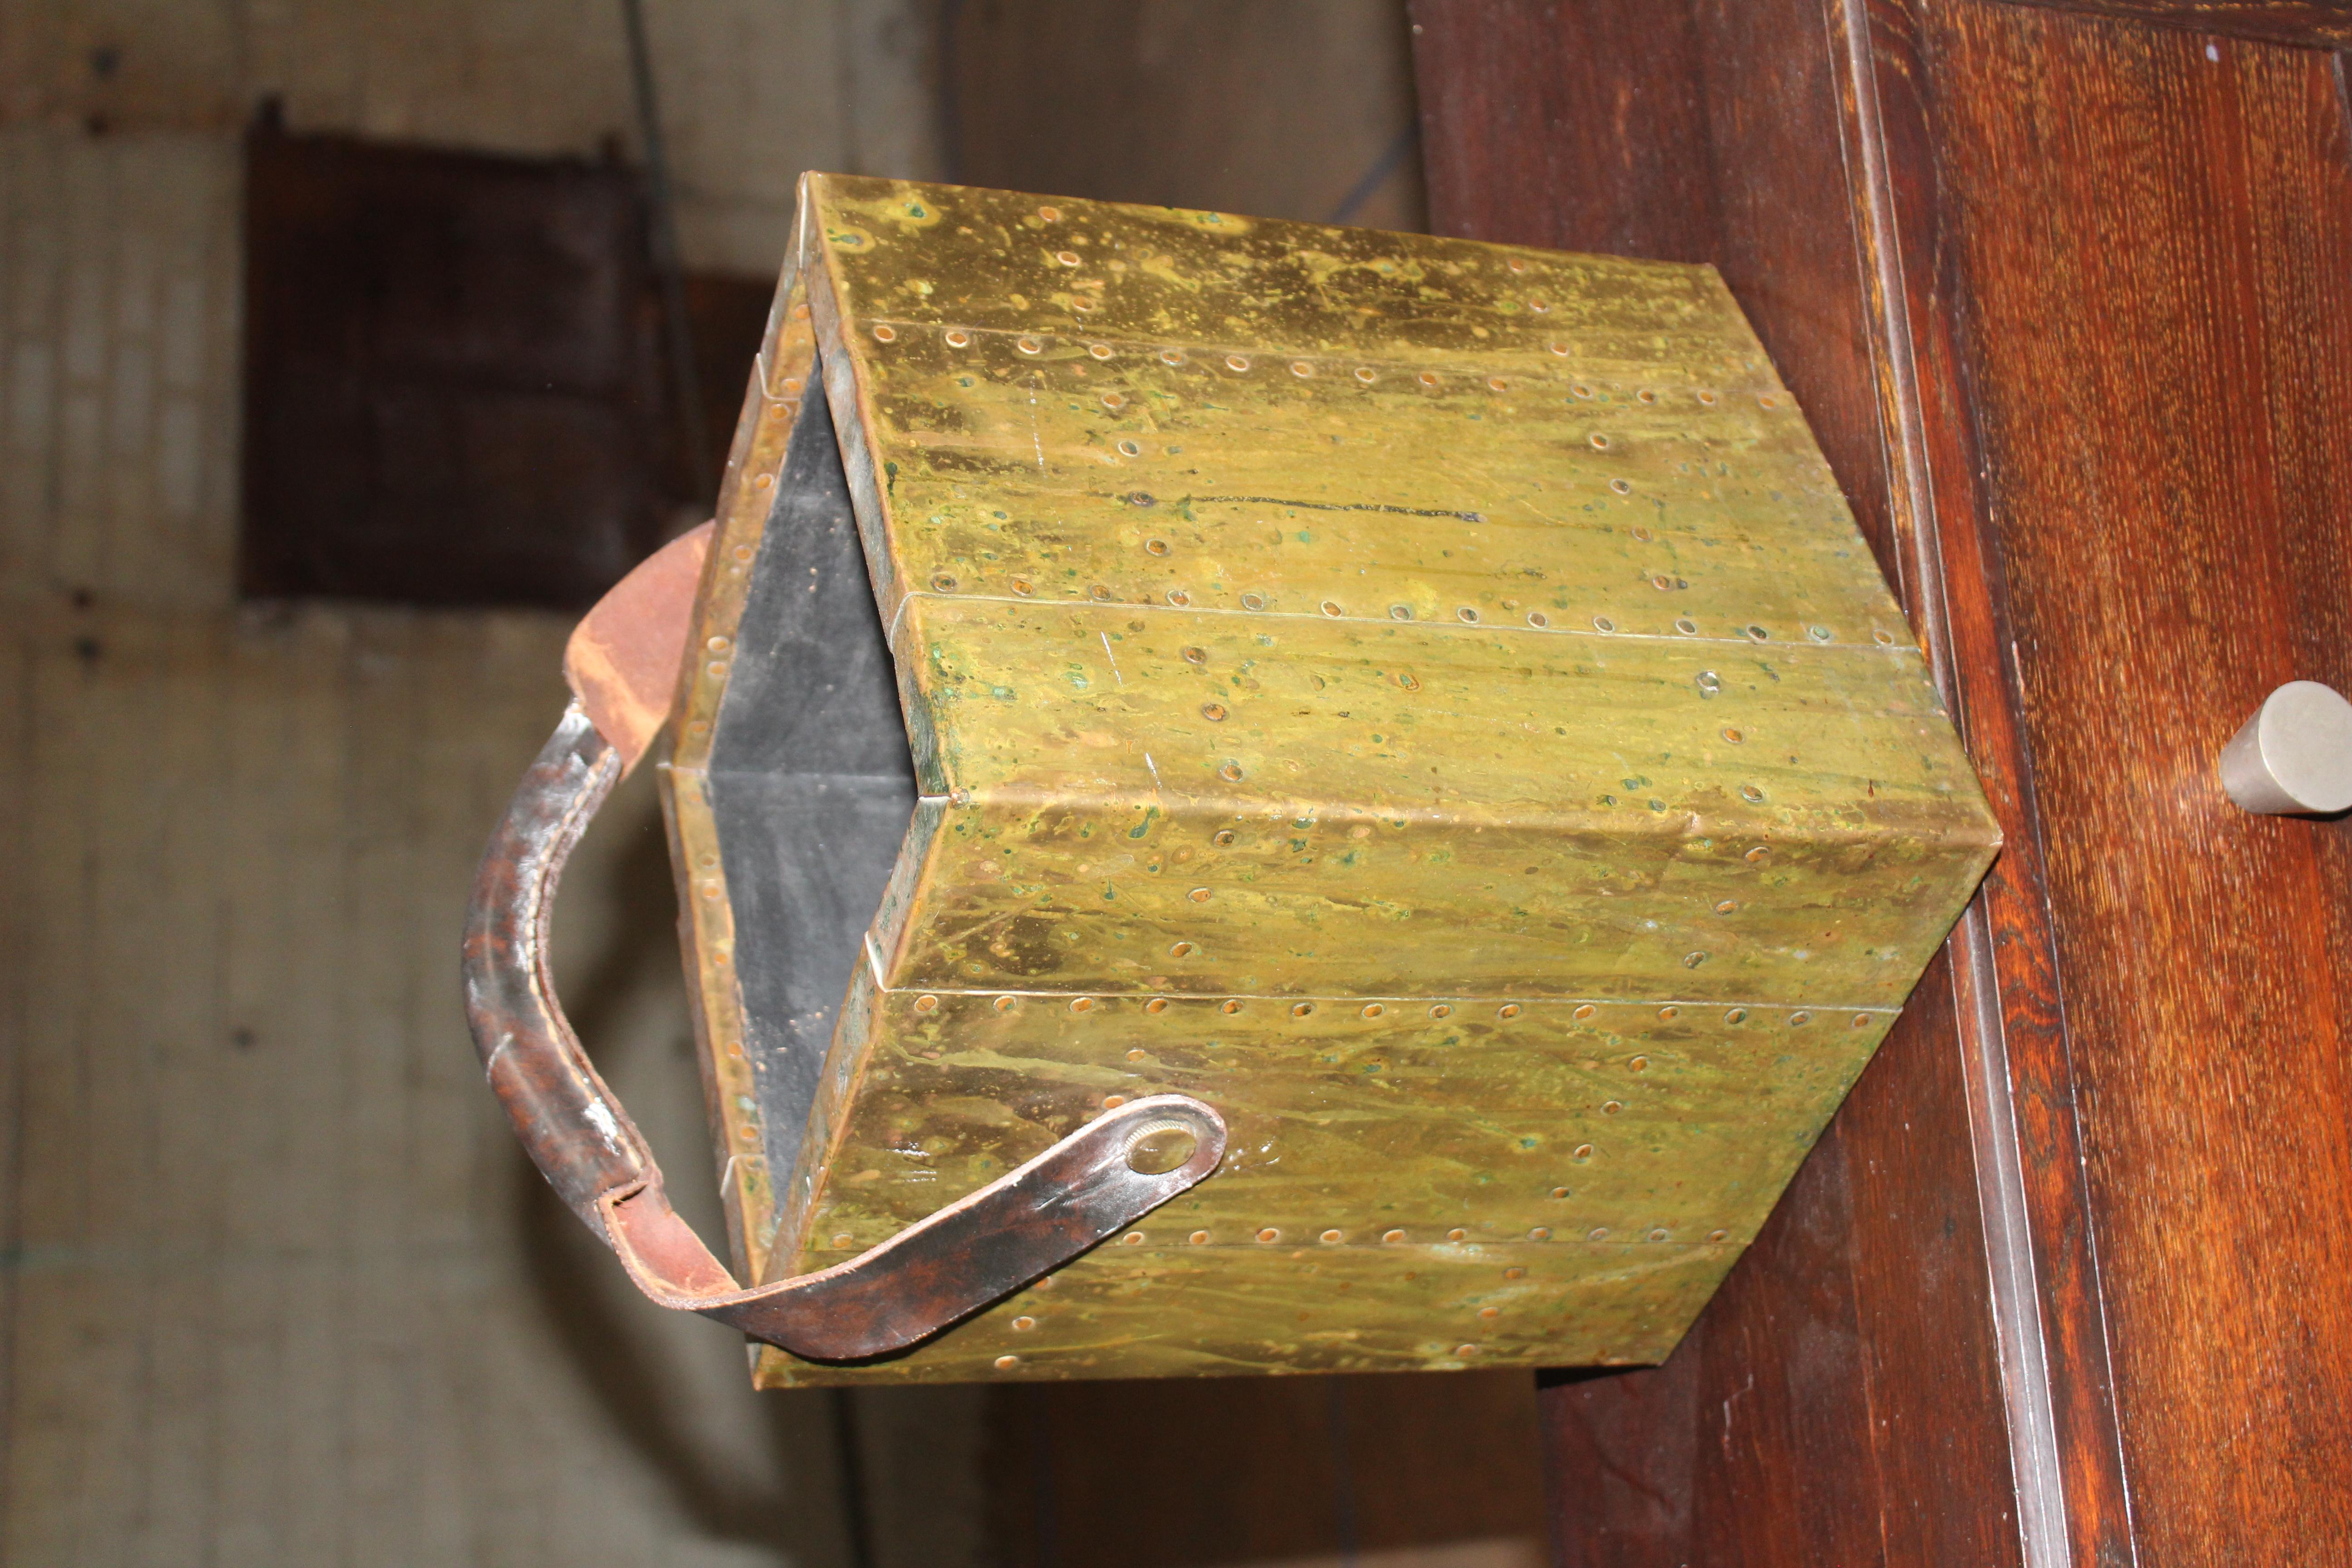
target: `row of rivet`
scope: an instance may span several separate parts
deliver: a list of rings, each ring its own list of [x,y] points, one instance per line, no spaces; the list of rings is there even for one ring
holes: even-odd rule
[[[1117,999],[1082,994],[1067,998],[1066,1010],[1080,1016],[1107,1011]],[[1361,1005],[1357,1016],[1372,1021],[1393,1014],[1400,1018],[1406,1017],[1408,1005],[1371,1002]],[[1046,999],[1013,993],[996,994],[992,1005],[997,1011],[1010,1013],[1027,1001]],[[941,1006],[941,994],[926,992],[914,996],[910,1006],[919,1015],[931,1014]],[[1318,1002],[1299,999],[1286,1005],[1289,1016],[1303,1019],[1317,1014]],[[1251,998],[1226,997],[1214,1001],[1218,1011],[1227,1016],[1241,1014]],[[1508,1001],[1496,1007],[1495,1019],[1506,1024],[1524,1015],[1524,1005]],[[1787,1013],[1784,1022],[1792,1028],[1811,1024],[1815,1015],[1812,1008],[1797,1008]],[[1174,998],[1159,994],[1141,1003],[1142,1012],[1155,1016],[1166,1013]],[[1743,1025],[1752,1014],[1748,1005],[1732,1005],[1722,1014],[1722,1021],[1728,1025]],[[1655,1016],[1662,1022],[1676,1021],[1690,1004],[1669,1004],[1658,1006]],[[1428,1005],[1427,1017],[1443,1021],[1457,1011],[1454,1003],[1438,1002]],[[1589,1021],[1598,1014],[1598,1004],[1578,1003],[1570,1015],[1576,1022]],[[1867,1009],[1852,1013],[1851,1028],[1869,1027],[1878,1015]],[[1180,941],[1171,948],[1171,957],[1185,958],[1199,951],[1195,943]],[[1696,967],[1707,955],[1698,952],[1685,957],[1685,967]],[[1104,1103],[1111,1108],[1125,1101],[1115,1095]],[[1717,906],[1719,912],[1737,905],[1726,900]],[[1188,999],[1204,1004],[1211,998],[1198,997]],[[975,995],[981,993],[950,993],[961,995]],[[1194,889],[1195,896],[1208,889]]]
[[[1013,337],[1015,349],[1024,356],[1039,356],[1058,341],[1082,346],[1090,359],[1107,363],[1124,353],[1175,368],[1196,363],[1193,353],[1182,348],[1079,338],[1065,339],[1058,334],[957,327],[937,328],[929,323],[882,321],[872,324],[871,334],[877,342],[892,345],[908,331],[938,331],[944,345],[959,350],[969,347],[978,337]],[[1260,356],[1236,351],[1220,354],[1213,348],[1199,357],[1197,363],[1218,365],[1233,374],[1248,374],[1259,367],[1260,358],[1286,367],[1294,378],[1306,381],[1336,370],[1364,387],[1379,384],[1384,372],[1370,365],[1348,366],[1341,361],[1274,354]],[[1439,390],[1453,381],[1484,384],[1491,393],[1503,394],[1516,390],[1510,377],[1455,367],[1444,370],[1391,367],[1389,374],[1410,376],[1412,383],[1426,390]],[[1568,384],[1570,397],[1589,402],[1599,395],[1592,384],[1578,379]],[[1723,395],[1714,388],[1693,389],[1692,399],[1704,407],[1718,407]],[[1780,408],[1786,395],[1769,391],[1755,395],[1758,407],[1769,411]],[[1645,387],[1634,391],[1634,401],[1646,405],[1659,405],[1662,396],[1656,389]],[[1566,359],[1575,353],[1572,344],[1554,339],[1546,345],[1553,356]],[[1117,411],[1128,399],[1115,392],[1103,396],[1106,405]],[[1606,447],[1606,439],[1595,438],[1595,446]]]
[[[1085,595],[1093,602],[1157,608],[1160,602],[1148,595],[1133,600],[1122,598],[1110,585],[1097,582],[1087,585]],[[934,573],[929,580],[929,589],[936,595],[991,597],[984,593],[971,594],[961,579],[949,573]],[[1276,610],[1266,595],[1246,590],[1236,596],[1244,611],[1305,616],[1310,612]],[[1772,640],[1771,631],[1759,623],[1733,626],[1731,635],[1707,640],[1765,643]],[[1454,619],[1465,625],[1517,630],[1511,623],[1488,620],[1475,606],[1465,605],[1457,607]],[[1538,631],[1578,632],[1572,625],[1556,625],[1549,613],[1535,609],[1525,614],[1525,626]],[[1369,615],[1352,617],[1337,599],[1319,600],[1313,613],[1328,618],[1381,619]],[[1200,608],[1189,589],[1170,587],[1161,595],[1168,606],[1179,609]],[[1605,636],[1663,635],[1622,632],[1614,617],[1595,615],[1591,621],[1592,630]],[[1005,584],[1015,598],[1034,598],[1037,589],[1032,578],[1014,574]],[[1701,628],[1696,619],[1686,616],[1675,618],[1672,630],[1684,637],[1700,637]],[[1805,628],[1809,640],[1824,645],[1835,642],[1835,633],[1826,626],[1812,623]],[[1411,605],[1394,604],[1387,607],[1385,619],[1410,622],[1417,617]],[[1154,556],[1165,556],[1171,549],[1166,541],[1155,537],[1146,541],[1142,548]],[[1662,593],[1688,585],[1681,581],[1658,575],[1648,580]],[[1895,637],[1882,629],[1873,628],[1872,640],[1879,647],[1895,647]]]

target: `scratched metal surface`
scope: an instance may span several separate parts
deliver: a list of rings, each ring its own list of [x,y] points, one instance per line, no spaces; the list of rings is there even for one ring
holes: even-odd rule
[[[1996,849],[1999,837],[1916,649],[1793,404],[1710,268],[819,175],[745,419],[698,635],[726,635],[729,565],[757,557],[760,503],[808,382],[824,378],[924,799],[846,997],[793,1171],[736,1182],[744,1263],[778,1274],[845,1258],[1003,1171],[1119,1100],[1169,1089],[1213,1102],[1234,1128],[1226,1167],[1135,1232],[903,1359],[846,1374],[763,1357],[762,1381],[1151,1374],[1655,1361],[1680,1337],[1834,1110]],[[694,928],[705,993],[727,1002],[723,913]],[[681,724],[713,710],[731,673],[722,658],[690,671]],[[725,836],[679,792],[681,832]]]

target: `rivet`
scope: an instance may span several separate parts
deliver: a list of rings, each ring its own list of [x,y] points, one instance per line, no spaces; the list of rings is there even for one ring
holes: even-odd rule
[[[1019,1359],[1016,1355],[1007,1354],[997,1357],[992,1363],[995,1369],[1001,1372],[1014,1370],[1019,1364]]]
[[[956,591],[958,584],[957,579],[951,575],[942,574],[934,575],[930,581],[933,590],[942,593],[952,593]]]
[[[1233,829],[1221,829],[1213,836],[1213,843],[1221,847],[1230,846],[1235,842],[1236,837]]]
[[[1130,439],[1123,439],[1117,443],[1117,449],[1121,455],[1132,458],[1140,456],[1140,445]]]
[[[1017,1331],[1026,1331],[1035,1329],[1035,1318],[1026,1315],[1020,1315],[1011,1320],[1010,1328]]]
[[[1145,1239],[1144,1233],[1131,1231],[1121,1237],[1120,1245],[1132,1247],[1143,1245]]]
[[[971,334],[966,331],[961,327],[950,327],[945,334],[948,347],[954,349],[963,348],[971,342]]]
[[[1170,553],[1171,546],[1164,539],[1153,538],[1146,541],[1144,547],[1148,552],[1155,556],[1163,557]]]
[[[1055,260],[1062,265],[1069,267],[1077,267],[1080,259],[1076,254],[1066,250],[1055,252]]]
[[[1191,602],[1189,593],[1181,589],[1169,589],[1165,596],[1170,605],[1179,607],[1188,606]]]
[[[1423,371],[1417,375],[1416,379],[1420,384],[1425,388],[1435,388],[1441,384],[1441,379],[1434,372]]]
[[[1376,378],[1376,373],[1369,367],[1360,367],[1352,373],[1359,382],[1368,385],[1372,384]]]
[[[1192,942],[1181,941],[1172,944],[1169,951],[1170,956],[1177,958],[1189,957],[1195,950],[1195,946]]]
[[[752,559],[753,552],[749,544],[737,544],[731,552],[737,561],[746,563]]]
[[[1657,400],[1657,395],[1654,390],[1644,388],[1636,393],[1637,401],[1644,405],[1654,405]]]
[[[1720,1243],[1727,1239],[1728,1232],[1722,1228],[1717,1228],[1707,1233],[1706,1239],[1711,1243]]]
[[[1018,1005],[1018,998],[1011,994],[1001,994],[994,999],[993,1006],[1000,1012],[1009,1012]]]
[[[1588,1020],[1594,1016],[1597,1010],[1594,1005],[1588,1003],[1578,1005],[1573,1011],[1572,1017],[1578,1021]]]
[[[1479,1309],[1477,1316],[1485,1320],[1492,1320],[1499,1317],[1499,1309],[1490,1305]]]
[[[1759,395],[1758,402],[1760,407],[1769,410],[1777,407],[1777,400],[1772,395],[1767,394]]]
[[[1011,586],[1015,594],[1022,596],[1029,596],[1034,591],[1033,584],[1025,578],[1015,577],[1011,582]]]
[[[1547,629],[1549,624],[1547,614],[1539,611],[1528,612],[1527,618],[1529,625],[1538,629]]]
[[[1046,222],[1058,222],[1063,215],[1057,207],[1051,205],[1042,205],[1037,210],[1039,216]]]
[[[1674,585],[1674,579],[1664,574],[1654,574],[1650,580],[1651,585],[1660,592],[1671,591]]]
[[[1293,361],[1288,367],[1294,375],[1302,378],[1309,377],[1313,373],[1311,364],[1305,361]]]
[[[1764,793],[1758,787],[1752,784],[1741,785],[1739,792],[1741,798],[1750,804],[1762,804],[1765,799]]]
[[[1748,1016],[1747,1009],[1740,1007],[1734,1007],[1727,1010],[1725,1016],[1725,1023],[1732,1025],[1737,1025],[1744,1022]]]
[[[1647,1235],[1646,1239],[1654,1243],[1665,1241],[1668,1237],[1669,1234],[1665,1228],[1653,1228]]]
[[[1590,1161],[1595,1152],[1594,1146],[1589,1143],[1579,1144],[1571,1152],[1570,1159],[1576,1163],[1585,1163]],[[1560,1189],[1560,1195],[1566,1195],[1566,1189]]]
[[[1478,1347],[1472,1343],[1463,1343],[1455,1347],[1454,1354],[1459,1358],[1466,1359],[1475,1358],[1478,1352]]]
[[[1108,585],[1098,583],[1088,585],[1088,594],[1091,598],[1098,602],[1108,602],[1112,596],[1112,593]]]
[[[1751,625],[1744,628],[1746,634],[1751,640],[1761,642],[1769,640],[1769,634],[1766,628],[1757,625]]]
[[[1880,646],[1893,646],[1895,639],[1891,635],[1883,630],[1874,629],[1872,634],[1874,641]]]
[[[748,1143],[755,1143],[759,1141],[760,1135],[758,1129],[751,1127],[745,1127],[740,1130],[740,1136],[742,1141]]]
[[[1325,1230],[1318,1236],[1318,1242],[1327,1245],[1334,1245],[1341,1243],[1344,1239],[1343,1231],[1333,1228]]]
[[[1593,395],[1591,388],[1583,383],[1571,384],[1570,392],[1573,396],[1580,399],[1590,399]]]
[[[898,334],[894,328],[887,324],[877,324],[872,330],[872,335],[878,341],[884,342],[894,342]]]
[[[1043,344],[1040,340],[1033,336],[1024,336],[1016,340],[1016,348],[1023,353],[1034,355],[1041,352]]]
[[[1588,1239],[1595,1242],[1605,1240],[1610,1233],[1607,1226],[1596,1226],[1588,1232]]]
[[[709,650],[715,653],[724,651],[729,645],[729,639],[722,636],[715,636],[708,639],[707,646]]]
[[[1205,887],[1197,887],[1191,889],[1186,896],[1193,902],[1200,903],[1208,901],[1212,895],[1211,889]]]
[[[1645,1072],[1650,1061],[1645,1055],[1636,1055],[1629,1058],[1627,1065],[1632,1071],[1638,1073]]]
[[[1507,258],[1507,265],[1509,271],[1515,274],[1524,273],[1527,264],[1523,259],[1516,258]]]
[[[1604,1115],[1615,1115],[1622,1111],[1622,1102],[1614,1100],[1604,1101],[1601,1108],[1601,1111]]]
[[[1402,1229],[1391,1228],[1383,1233],[1381,1238],[1384,1244],[1396,1245],[1405,1243],[1408,1235]]]
[[[1115,1110],[1127,1103],[1127,1096],[1112,1094],[1104,1097],[1101,1102],[1102,1108],[1105,1111]]]
[[[709,721],[702,720],[695,720],[688,722],[687,729],[689,734],[699,736],[707,733],[709,728]]]
[[[1718,901],[1714,907],[1715,912],[1720,914],[1728,914],[1735,911],[1738,906],[1735,900],[1726,900]]]
[[[1279,1241],[1281,1234],[1278,1228],[1270,1226],[1262,1228],[1255,1233],[1255,1240],[1262,1244],[1272,1244]]]
[[[1229,998],[1220,1004],[1220,1011],[1226,1016],[1237,1015],[1243,1008],[1243,1003],[1238,999]]]
[[[1604,434],[1596,432],[1589,436],[1590,443],[1594,448],[1605,450],[1612,447],[1610,437]]]
[[[1604,634],[1613,633],[1616,628],[1614,621],[1606,616],[1594,616],[1593,623],[1595,629]]]
[[[1612,491],[1622,496],[1630,494],[1633,487],[1630,481],[1621,477],[1612,479],[1609,482],[1609,487]]]
[[[702,889],[702,896],[707,899],[717,899],[720,893],[720,889],[719,883],[715,881],[708,881],[703,884]]]
[[[1391,618],[1400,621],[1411,621],[1413,617],[1413,611],[1410,605],[1401,604],[1391,605],[1389,612]]]
[[[1694,636],[1697,634],[1698,628],[1694,620],[1686,616],[1677,618],[1674,624],[1676,630],[1684,635]]]
[[[1564,1185],[1550,1188],[1549,1195],[1555,1200],[1565,1199],[1571,1195],[1571,1189]]]
[[[936,1011],[940,1005],[939,997],[931,994],[918,996],[914,1004],[915,1010],[921,1014]]]
[[[1197,665],[1204,664],[1207,657],[1203,649],[1196,646],[1185,646],[1180,651],[1180,655],[1185,661]]]
[[[1147,1014],[1157,1015],[1164,1013],[1170,1005],[1166,997],[1155,997],[1145,1004],[1144,1010]]]
[[[1552,1234],[1550,1227],[1538,1226],[1530,1229],[1527,1234],[1527,1239],[1532,1242],[1541,1242],[1549,1240]]]
[[[1696,683],[1702,691],[1711,695],[1720,690],[1721,687],[1720,678],[1713,670],[1702,670],[1696,678]]]
[[[1134,1062],[1140,1062],[1146,1058],[1147,1053],[1140,1048],[1130,1048],[1126,1054],[1126,1059]]]
[[[1685,967],[1688,969],[1695,969],[1706,962],[1708,954],[1700,951],[1695,951],[1685,954],[1683,960]]]
[[[1814,641],[1826,643],[1832,640],[1833,635],[1828,627],[1817,625],[1808,626],[1808,634]]]
[[[1726,727],[1721,732],[1724,740],[1729,743],[1738,744],[1744,742],[1744,733],[1736,727]]]
[[[1475,624],[1480,619],[1479,612],[1474,607],[1465,605],[1457,608],[1457,618],[1465,623]]]
[[[1114,411],[1122,407],[1126,400],[1122,394],[1113,391],[1101,395],[1100,400],[1106,407]]]
[[[1327,599],[1320,603],[1319,609],[1326,616],[1338,617],[1343,614],[1342,608],[1337,602]]]
[[[1099,361],[1106,361],[1113,356],[1113,351],[1108,344],[1098,342],[1088,344],[1087,353],[1094,358]]]
[[[1314,1005],[1310,1002],[1302,1001],[1293,1005],[1290,1009],[1291,1016],[1295,1017],[1305,1017],[1309,1016],[1315,1011]]]
[[[1206,1230],[1195,1230],[1187,1237],[1189,1244],[1196,1246],[1207,1245],[1211,1239],[1211,1233]]]
[[[1266,602],[1263,595],[1254,592],[1248,592],[1242,595],[1241,601],[1245,609],[1253,611],[1262,611],[1266,607]]]
[[[1170,348],[1161,350],[1158,356],[1163,363],[1172,366],[1180,365],[1185,363],[1186,355],[1180,350]]]
[[[1800,1010],[1790,1015],[1788,1020],[1789,1026],[1792,1027],[1801,1027],[1810,1023],[1811,1016],[1809,1011]]]
[[[1559,341],[1552,341],[1548,345],[1549,352],[1557,356],[1566,357],[1570,352],[1570,347],[1566,342]]]
[[[1507,1020],[1514,1018],[1519,1015],[1522,1009],[1517,1004],[1506,1004],[1497,1010],[1497,1019]]]
[[[764,489],[773,485],[774,476],[767,473],[761,473],[755,476],[752,482],[755,489]]]
[[[1227,355],[1224,363],[1228,369],[1237,373],[1246,373],[1250,367],[1250,361],[1246,356],[1236,354]]]
[[[1711,390],[1702,389],[1696,394],[1697,401],[1703,405],[1711,407],[1715,405],[1717,400],[1717,395]]]
[[[837,1233],[831,1237],[831,1246],[836,1249],[847,1249],[855,1245],[854,1237],[847,1233]]]
[[[1759,863],[1768,858],[1770,847],[1764,845],[1756,845],[1746,852],[1743,858],[1750,863]]]
[[[1093,997],[1080,996],[1072,1000],[1068,1005],[1071,1012],[1076,1014],[1084,1014],[1092,1011],[1096,1005]]]
[[[1507,384],[1505,379],[1499,376],[1489,377],[1486,384],[1490,390],[1499,393],[1507,391]]]
[[[1376,1018],[1381,1016],[1385,1010],[1383,1005],[1377,1003],[1371,1003],[1366,1005],[1360,1011],[1360,1016],[1366,1018]]]
[[[1453,1009],[1450,1005],[1440,1003],[1432,1005],[1429,1010],[1429,1016],[1433,1018],[1442,1019],[1450,1016]]]
[[[1672,1022],[1679,1016],[1679,1007],[1671,1004],[1659,1007],[1656,1016],[1663,1022]]]
[[[1856,1029],[1866,1028],[1873,1021],[1868,1014],[1857,1014],[1853,1016],[1850,1026]]]
[[[1445,1240],[1449,1243],[1458,1244],[1464,1242],[1467,1239],[1467,1229],[1457,1227],[1448,1230],[1445,1234]]]
[[[741,1059],[744,1055],[740,1041],[730,1041],[727,1046],[727,1055],[733,1059]]]
[[[1218,773],[1220,777],[1230,783],[1238,783],[1244,778],[1244,771],[1236,763],[1227,762],[1219,768]]]

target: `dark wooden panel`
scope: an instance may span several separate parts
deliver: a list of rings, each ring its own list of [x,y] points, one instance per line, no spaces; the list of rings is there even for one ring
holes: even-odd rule
[[[1536,1410],[1523,1374],[1488,1373],[1042,1384],[1004,1386],[990,1391],[989,1484],[996,1561],[1010,1568],[1194,1568],[1294,1560],[1333,1563],[1448,1547],[1498,1568],[1528,1561],[1543,1533]]]
[[[1953,976],[1940,965],[1686,1348],[1659,1372],[1559,1384],[1546,1393],[1559,1544],[1565,1562],[2014,1562],[2019,1543]],[[1915,486],[1896,473],[1899,418],[1868,216],[1843,7],[1804,0],[1684,5],[1428,3],[1416,7],[1433,220],[1443,232],[1712,260],[1721,268],[1808,414],[1881,560],[1916,607]]]
[[[2011,0],[2019,3],[2203,32],[2314,47],[2340,48],[2352,46],[2352,7],[2338,0]]]
[[[2335,830],[2239,814],[2212,777],[2217,749],[2273,684],[2293,677],[2352,679],[2347,563],[2352,560],[2352,164],[2340,79],[2326,55],[1983,5],[1933,10],[1925,40],[1967,314],[1967,350],[1992,516],[2007,572],[2084,1135],[2143,1561],[2314,1561],[2352,1550],[2352,1312],[2338,1284],[2352,1268],[2345,1040],[2347,856]]]
[[[665,524],[656,470],[671,438],[662,410],[642,216],[633,180],[618,168],[379,146],[342,137],[288,137],[264,126],[248,142],[246,493],[239,575],[247,595],[377,598],[425,604],[587,604],[658,542]]]

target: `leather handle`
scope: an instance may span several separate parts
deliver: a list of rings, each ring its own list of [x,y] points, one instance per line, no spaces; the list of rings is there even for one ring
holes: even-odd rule
[[[641,1290],[664,1306],[699,1312],[786,1350],[816,1360],[857,1360],[907,1348],[1071,1259],[1214,1172],[1223,1154],[1227,1129],[1211,1107],[1181,1095],[1146,1096],[1097,1118],[1017,1169],[841,1266],[747,1290],[671,1208],[652,1152],[589,1060],[554,994],[547,962],[551,914],[565,862],[598,808],[659,727],[663,711],[641,695],[676,672],[692,581],[658,555],[634,573],[583,624],[566,665],[579,694],[522,779],[478,869],[462,951],[467,1018],[488,1079],[526,1151],[564,1202],[614,1250]],[[603,706],[625,734],[608,738],[574,666],[579,647],[617,599],[636,617],[626,641],[602,640],[607,668],[629,671],[630,690]],[[673,624],[654,612],[688,585]],[[669,671],[646,646],[667,643]],[[659,565],[660,595],[639,580]]]

